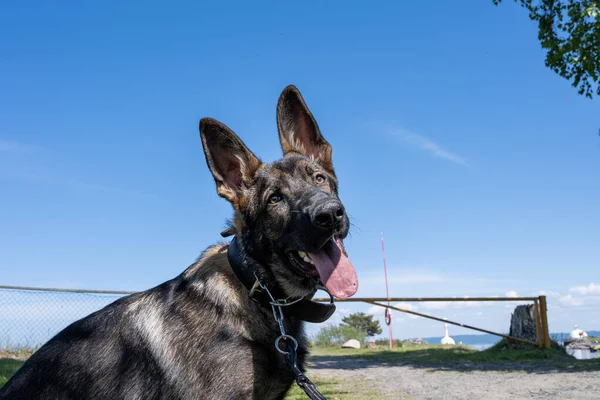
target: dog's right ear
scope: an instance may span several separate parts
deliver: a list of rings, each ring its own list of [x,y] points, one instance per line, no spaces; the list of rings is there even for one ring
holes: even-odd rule
[[[322,135],[314,118],[298,89],[294,85],[290,85],[285,88],[280,96],[277,106],[277,123],[280,141],[281,146],[285,154],[293,152],[301,154],[316,160],[320,164],[330,173],[335,176],[334,169],[332,163],[332,148]]]
[[[262,163],[245,145],[235,133],[225,125],[211,118],[202,118],[199,123],[200,135],[207,164],[215,180],[218,195],[230,201],[236,210],[242,210],[245,206],[244,190],[252,183],[254,175]]]

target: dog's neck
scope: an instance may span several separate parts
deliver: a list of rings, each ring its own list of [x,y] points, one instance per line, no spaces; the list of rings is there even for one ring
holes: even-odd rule
[[[272,300],[266,290],[261,287],[261,285],[267,289],[276,301],[283,302],[287,297],[281,288],[274,279],[266,282],[258,282],[258,264],[254,259],[244,252],[240,245],[235,235],[228,246],[228,260],[236,276],[249,292],[249,297],[264,307],[271,309]],[[308,322],[319,323],[326,321],[334,313],[336,308],[334,304],[324,304],[312,301],[311,302],[312,294],[295,303],[282,307],[284,315]]]

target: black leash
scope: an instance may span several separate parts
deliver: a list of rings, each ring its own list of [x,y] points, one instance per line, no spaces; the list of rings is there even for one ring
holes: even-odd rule
[[[228,260],[235,274],[248,290],[252,299],[265,307],[270,306],[272,310],[274,319],[278,323],[281,335],[275,339],[275,349],[282,354],[287,365],[294,375],[298,386],[304,391],[311,400],[327,400],[317,389],[313,382],[303,373],[297,365],[297,355],[298,341],[293,337],[286,334],[283,323],[284,315],[291,316],[304,321],[315,322],[325,322],[334,312],[336,307],[332,296],[323,288],[330,296],[330,304],[323,304],[311,301],[312,296],[293,300],[276,300],[271,292],[272,290],[277,297],[282,297],[282,291],[276,287],[270,288],[259,280],[253,267],[253,262],[241,250],[235,236],[228,247]],[[287,351],[279,347],[280,340],[287,342]]]
[[[288,352],[284,356],[286,362],[288,366],[292,371],[294,373],[297,385],[304,391],[311,400],[327,400],[324,395],[320,393],[312,381],[297,367],[296,360],[296,350],[292,345],[288,345]]]
[[[297,364],[297,355],[298,341],[293,337],[286,334],[283,324],[283,317],[282,305],[279,305],[275,300],[271,304],[274,317],[279,325],[281,335],[276,338],[275,343],[276,350],[282,354],[287,365],[294,375],[298,386],[304,391],[311,400],[326,400],[326,398],[319,392],[314,384],[300,369]],[[287,351],[280,348],[279,343],[282,340],[287,342],[290,341],[292,342],[287,344]],[[266,289],[268,294],[268,289]]]

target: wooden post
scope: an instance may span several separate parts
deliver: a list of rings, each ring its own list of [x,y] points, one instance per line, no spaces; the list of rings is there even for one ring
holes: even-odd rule
[[[535,321],[536,325],[536,330],[537,346],[541,348],[543,347],[542,343],[543,343],[541,330],[540,315],[540,310],[539,303],[538,299],[535,299],[534,302]]]
[[[514,310],[511,316],[510,325],[509,336],[527,340],[536,345],[540,344],[540,335],[538,335],[537,314],[535,304],[527,304],[525,305],[518,305]]]
[[[548,327],[547,310],[546,296],[539,296],[540,306],[540,311],[542,327],[542,331],[543,347],[549,349],[551,346]]]

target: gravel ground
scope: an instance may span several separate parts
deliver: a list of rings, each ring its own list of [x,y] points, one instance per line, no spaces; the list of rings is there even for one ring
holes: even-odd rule
[[[309,363],[308,375],[328,379],[336,379],[341,381],[358,380],[366,382],[384,395],[386,399],[443,400],[457,399],[474,400],[558,399],[595,400],[600,399],[600,372],[560,372],[555,370],[531,369],[527,370],[516,364],[507,371],[494,370],[493,366],[486,367],[479,364],[475,366],[469,363],[443,368],[422,367],[390,363],[386,364],[367,360],[350,360],[337,357],[318,357]]]

